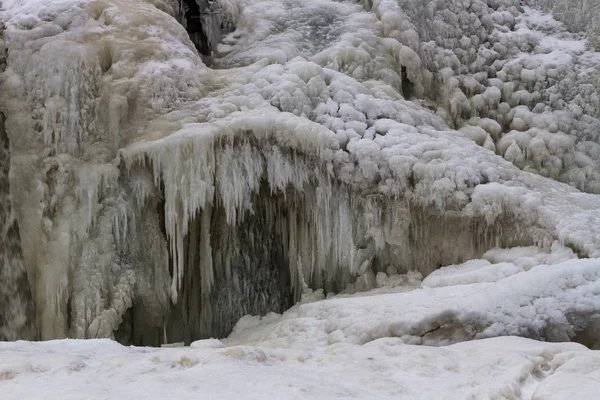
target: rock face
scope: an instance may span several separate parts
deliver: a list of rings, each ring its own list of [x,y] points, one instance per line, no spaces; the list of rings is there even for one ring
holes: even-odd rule
[[[147,345],[226,336],[242,315],[284,311],[311,290],[329,293],[372,289],[385,279],[410,272],[425,277],[442,266],[480,258],[490,249],[534,246],[545,251],[560,245],[582,258],[600,258],[600,147],[596,128],[600,125],[598,62],[584,33],[572,32],[548,14],[514,0],[430,2],[417,1],[157,0],[67,0],[60,2],[5,0],[7,67],[0,79],[0,108],[6,116],[6,143],[10,140],[10,186],[1,186],[6,205],[11,194],[21,233],[20,245],[10,208],[2,244],[13,261],[4,265],[8,316],[11,302],[20,301],[23,318],[7,322],[7,338],[26,338],[21,328],[36,320],[42,339],[111,337],[128,344]],[[578,316],[561,337],[595,335]],[[31,281],[35,317],[26,293],[27,278]],[[593,301],[582,313],[596,314],[600,307]],[[504,264],[496,273],[518,270]],[[5,149],[4,170],[7,178],[9,163]]]

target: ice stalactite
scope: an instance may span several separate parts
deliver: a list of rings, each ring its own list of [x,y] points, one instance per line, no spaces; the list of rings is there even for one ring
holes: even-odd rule
[[[27,20],[7,28],[8,67],[1,80],[3,94],[0,101],[7,111],[7,125],[12,147],[11,173],[12,195],[20,205],[16,210],[22,230],[22,245],[36,305],[36,317],[41,339],[111,337],[135,299],[138,309],[145,305],[149,311],[138,325],[163,326],[163,318],[168,308],[168,255],[158,220],[157,207],[154,203],[135,204],[132,192],[141,190],[134,174],[120,181],[119,171],[110,161],[131,128],[130,123],[136,116],[171,106],[178,91],[191,93],[190,84],[195,78],[185,79],[183,88],[176,89],[164,68],[151,62],[145,72],[148,78],[143,84],[119,81],[127,90],[144,93],[148,102],[134,102],[111,84],[123,76],[113,65],[129,57],[147,58],[160,44],[150,40],[144,45],[144,36],[122,35],[115,41],[107,41],[98,35],[86,36],[95,43],[82,43],[65,31],[65,21],[91,21],[100,29],[115,27],[139,33],[129,20],[123,21],[114,3],[91,1],[73,8],[71,3],[62,5],[58,13],[54,13],[53,4],[45,4],[44,30],[30,30]],[[140,17],[138,24],[153,29],[146,18],[165,18],[171,22],[161,36],[177,35],[182,56],[174,68],[190,67],[185,58],[192,56],[200,64],[182,27],[165,13],[146,3],[136,3],[130,10]],[[120,40],[135,41],[136,52],[121,51]],[[14,51],[10,48],[18,43],[32,45],[30,50]],[[12,102],[7,92],[23,100]],[[141,231],[148,243],[134,236]],[[118,6],[129,7],[131,3],[119,1]],[[61,40],[54,40],[59,33],[66,33]],[[153,68],[163,69],[159,75]],[[27,60],[32,55],[36,61]]]
[[[145,191],[139,184],[145,176],[141,171],[132,170],[128,174],[120,176],[117,182],[101,187],[100,196],[107,198],[102,203],[102,209],[88,229],[81,250],[77,251],[75,263],[70,274],[72,280],[69,284],[71,291],[68,335],[83,338],[105,337],[128,338],[133,335],[131,325],[136,327],[136,332],[141,332],[145,344],[156,345],[161,344],[162,336],[161,332],[169,304],[167,281],[169,277],[167,246],[161,231],[158,209],[159,196],[150,197],[140,202],[135,201],[135,191]],[[135,320],[129,320],[131,307],[138,311]]]
[[[224,208],[207,206],[191,223],[184,247],[185,261],[183,274],[184,278],[177,304],[172,309],[167,326],[168,340],[190,342],[198,338],[227,336],[239,318],[245,314],[264,315],[269,312],[282,312],[293,304],[288,264],[284,256],[283,239],[279,234],[275,221],[270,214],[269,203],[263,199],[270,197],[269,191],[265,188],[255,195],[256,206],[252,214],[247,214],[236,227],[227,225]]]
[[[153,172],[143,186],[149,189],[137,192],[137,204],[149,201],[161,192],[165,235],[169,244],[172,307],[166,319],[165,329],[169,341],[189,342],[202,337],[226,336],[240,317],[247,314],[263,315],[271,311],[282,312],[298,300],[306,288],[334,293],[346,290],[365,290],[375,287],[375,275],[381,271],[393,275],[415,270],[426,276],[440,266],[460,262],[480,256],[491,247],[531,244],[534,240],[530,232],[508,213],[489,223],[481,216],[469,217],[460,213],[452,216],[402,197],[395,199],[376,193],[365,193],[340,182],[326,170],[332,168],[314,156],[323,150],[315,148],[307,153],[274,145],[269,138],[277,137],[276,131],[255,133],[247,130],[219,138],[192,126],[187,129],[188,135],[177,142],[141,143],[121,152],[126,170]],[[143,327],[137,327],[129,321],[141,320],[138,313],[147,312],[134,305],[122,328],[127,343],[156,344],[156,334],[148,342],[143,337]]]
[[[38,336],[35,320],[34,305],[31,293],[30,284],[23,259],[18,221],[16,219],[12,209],[9,178],[10,164],[10,154],[9,141],[4,124],[4,114],[0,113],[0,340],[35,340]]]

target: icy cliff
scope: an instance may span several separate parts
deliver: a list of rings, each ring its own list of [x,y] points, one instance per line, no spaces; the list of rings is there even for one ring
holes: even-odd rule
[[[443,266],[480,259],[492,248],[537,247],[541,253],[569,254],[568,258],[600,258],[600,58],[598,50],[598,1],[587,1],[574,8],[567,1],[465,0],[443,1],[224,0],[204,1],[65,0],[61,1],[3,0],[1,15],[5,25],[6,71],[2,74],[0,100],[10,144],[10,194],[21,230],[20,244],[35,306],[35,317],[42,339],[112,337],[124,343],[151,345],[229,334],[239,317],[286,311],[307,291],[323,289],[327,293],[373,289],[384,281],[410,272],[425,277]],[[510,334],[562,341],[587,331],[599,311],[597,261],[563,264],[541,260],[523,269],[511,255],[503,266],[491,261],[484,275],[507,277],[525,271],[533,285],[538,275],[572,273],[584,277],[553,286],[543,295],[559,304],[562,313],[529,329],[525,318],[515,318],[513,328],[489,330],[502,314],[486,313],[489,320],[469,321],[476,312],[454,313],[452,321],[470,331],[465,338]],[[498,299],[521,278],[497,280]],[[448,317],[432,308],[427,324],[443,325]],[[439,272],[422,282],[441,282],[446,278]],[[542,296],[521,287],[524,298]],[[582,308],[578,294],[588,300]]]

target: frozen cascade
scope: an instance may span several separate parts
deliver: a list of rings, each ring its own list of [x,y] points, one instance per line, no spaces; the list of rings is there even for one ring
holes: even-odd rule
[[[5,116],[0,112],[0,311],[0,340],[35,340],[37,335],[33,310],[33,300],[31,296],[30,284],[23,260],[18,223],[12,210],[9,177],[10,156],[9,143],[4,124]]]
[[[565,246],[580,258],[600,258],[600,99],[600,59],[594,49],[597,20],[574,22],[558,1],[475,0],[431,1],[393,0],[354,1],[220,0],[67,0],[55,3],[36,0],[3,0],[7,68],[0,78],[0,104],[11,145],[11,194],[22,237],[23,256],[36,309],[23,307],[23,313],[37,322],[41,339],[110,337],[127,344],[148,345],[227,336],[241,316],[284,312],[310,290],[334,293],[375,288],[382,277],[417,271],[424,278],[441,267],[483,257],[492,248]],[[571,335],[590,335],[579,319]],[[7,338],[22,337],[14,331]]]
[[[5,127],[5,115],[0,111],[0,311],[0,340],[36,340],[37,336],[33,307],[33,300],[31,295],[30,278],[24,265],[19,226],[12,206],[11,193],[11,187],[9,179],[10,163],[10,143]],[[0,13],[0,71],[4,71],[6,64],[6,55],[2,45],[4,29],[3,20]]]

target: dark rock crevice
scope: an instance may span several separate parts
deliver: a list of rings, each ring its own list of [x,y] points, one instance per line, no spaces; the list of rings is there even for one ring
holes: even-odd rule
[[[199,53],[206,58],[212,55],[223,34],[232,31],[231,27],[224,17],[221,9],[217,1],[213,0],[177,0],[178,11],[178,20],[185,28]]]

